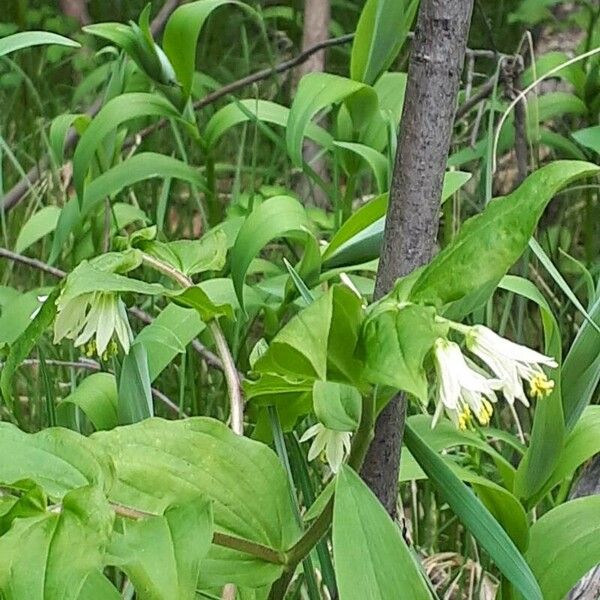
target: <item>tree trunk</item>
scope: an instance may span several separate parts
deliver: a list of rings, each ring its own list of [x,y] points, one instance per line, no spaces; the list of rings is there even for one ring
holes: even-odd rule
[[[89,25],[91,23],[91,19],[87,9],[87,0],[60,0],[60,6],[62,11],[65,15],[73,18],[78,21],[81,26]]]
[[[305,0],[302,51],[304,51],[318,43],[328,39],[329,35],[330,13],[330,0]],[[311,199],[315,205],[323,207],[328,206],[328,199],[324,191],[309,180],[306,176],[302,175],[296,190],[302,199]],[[305,140],[303,148],[304,159],[323,180],[328,178],[326,161],[321,157],[314,159],[322,148],[311,140]],[[297,68],[294,74],[293,90],[295,90],[301,78],[306,74],[313,72],[325,72],[325,50],[317,53]]]
[[[583,471],[579,479],[571,491],[569,498],[573,499],[598,494],[600,494],[600,454],[597,454],[590,462]],[[573,587],[568,596],[568,600],[598,600],[600,597],[600,564],[592,569]]]
[[[375,299],[380,298],[391,289],[396,280],[429,261],[434,249],[438,228],[441,192],[451,137],[472,9],[473,0],[422,0],[418,15],[411,53],[406,93],[394,171],[390,193],[383,245],[375,287]],[[400,393],[386,406],[377,419],[374,439],[369,449],[361,475],[391,515],[395,517],[398,488],[398,475],[407,397]]]

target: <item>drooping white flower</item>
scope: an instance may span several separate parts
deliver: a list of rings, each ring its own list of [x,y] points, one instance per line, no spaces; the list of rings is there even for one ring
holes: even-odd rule
[[[529,405],[523,386],[523,381],[528,382],[531,396],[539,400],[551,393],[554,387],[554,382],[548,378],[541,368],[542,365],[553,368],[557,367],[556,361],[551,357],[542,354],[522,345],[507,340],[481,324],[469,328],[465,333],[465,340],[467,348],[484,362],[502,382],[502,391],[507,401],[512,404],[518,399],[527,406]]]
[[[434,362],[437,374],[438,386],[436,411],[433,422],[434,426],[444,410],[459,429],[466,429],[471,422],[473,412],[482,425],[488,425],[493,411],[492,403],[497,401],[495,390],[500,388],[502,384],[499,380],[486,377],[467,364],[459,346],[455,343],[443,338],[438,338],[434,345]]]
[[[125,353],[128,353],[132,336],[124,304],[117,294],[110,292],[90,292],[64,300],[62,296],[57,300],[57,314],[54,327],[54,342],[58,343],[61,339],[66,338],[74,340],[75,346],[87,345],[94,338],[95,350],[98,356],[104,356],[110,344],[114,344],[113,335],[117,337]]]
[[[308,453],[308,460],[311,461],[324,453],[326,459],[333,473],[337,473],[341,466],[345,456],[350,452],[350,444],[351,432],[346,432],[338,431],[326,428],[322,423],[317,423],[306,430],[300,439],[300,442],[304,442],[314,438]]]

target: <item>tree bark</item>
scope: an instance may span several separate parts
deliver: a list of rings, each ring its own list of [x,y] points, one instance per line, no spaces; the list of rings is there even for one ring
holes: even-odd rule
[[[406,93],[390,195],[382,250],[375,287],[375,299],[380,298],[391,289],[396,280],[429,261],[434,250],[438,227],[441,191],[451,139],[455,112],[473,4],[473,0],[421,0],[411,52]],[[380,500],[390,515],[395,516],[398,490],[398,475],[406,405],[406,396],[400,393],[382,411],[376,422],[374,439],[369,449],[362,471],[362,477]]]
[[[305,0],[302,46],[302,52],[327,39],[329,34],[330,14],[330,0]],[[311,182],[306,176],[302,175],[296,190],[302,199],[310,198],[316,206],[326,207],[328,203],[327,196],[323,190]],[[328,176],[326,162],[323,157],[315,158],[321,149],[316,143],[310,140],[305,140],[303,147],[303,154],[304,158],[321,178],[326,180]],[[294,74],[293,90],[295,90],[301,78],[305,75],[312,72],[323,72],[325,68],[325,50],[313,55],[310,59],[299,66]]]
[[[584,469],[579,479],[571,491],[569,498],[574,499],[591,495],[600,494],[600,454],[597,454]],[[600,564],[592,569],[573,587],[568,596],[568,600],[598,600],[600,597]]]
[[[60,6],[63,13],[67,16],[69,16],[77,20],[81,26],[89,25],[92,22],[87,8],[87,0],[60,0]]]

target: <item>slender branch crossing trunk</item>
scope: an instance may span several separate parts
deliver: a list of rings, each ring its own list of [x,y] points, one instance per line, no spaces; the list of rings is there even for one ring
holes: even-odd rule
[[[429,261],[434,250],[438,227],[441,192],[451,138],[459,88],[473,4],[473,0],[422,0],[412,44],[407,86],[383,243],[374,296],[379,298],[389,291],[397,279]],[[391,515],[395,517],[398,487],[398,474],[407,398],[400,393],[386,406],[377,419],[374,438],[362,469],[362,476]]]

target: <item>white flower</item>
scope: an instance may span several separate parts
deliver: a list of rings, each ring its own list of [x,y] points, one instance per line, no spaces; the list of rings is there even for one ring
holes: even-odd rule
[[[546,356],[527,347],[510,341],[500,336],[485,326],[478,325],[469,328],[465,333],[466,347],[484,362],[502,382],[502,391],[507,401],[512,405],[517,398],[528,407],[529,403],[523,387],[523,381],[528,381],[530,388],[530,394],[537,399],[541,399],[551,393],[555,383],[548,379],[540,365],[556,368],[557,364],[553,358]]]
[[[314,438],[308,454],[308,460],[311,461],[324,453],[327,461],[333,473],[338,473],[345,456],[350,452],[350,444],[351,432],[345,432],[328,429],[322,423],[317,423],[305,431],[299,442],[304,442]]]
[[[114,347],[113,335],[116,335],[125,353],[128,353],[132,336],[124,304],[116,294],[109,292],[89,292],[66,300],[61,296],[57,301],[57,315],[54,327],[54,343],[58,343],[61,339],[66,338],[74,340],[75,346],[87,345],[95,335],[95,350],[98,356],[105,356],[107,349]]]
[[[497,398],[494,390],[500,388],[502,384],[499,380],[487,378],[468,365],[458,345],[443,338],[438,338],[434,345],[434,361],[438,379],[438,402],[433,422],[434,426],[444,409],[451,420],[461,429],[466,429],[471,422],[473,412],[482,425],[487,425],[493,412],[492,403],[496,402]]]

